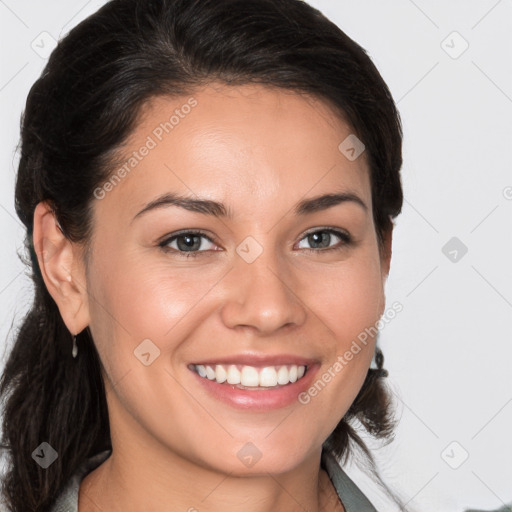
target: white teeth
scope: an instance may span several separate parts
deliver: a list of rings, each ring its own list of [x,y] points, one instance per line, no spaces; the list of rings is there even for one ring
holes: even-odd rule
[[[289,380],[289,374],[288,369],[284,366],[283,366],[278,370],[277,375],[277,382],[279,385],[283,385],[288,384]]]
[[[255,367],[245,366],[242,369],[241,374],[240,383],[244,386],[254,387],[259,385],[259,376],[258,371]]]
[[[223,366],[221,365],[216,365],[215,370],[215,376],[216,380],[218,383],[222,383],[226,381],[227,379],[227,373]]]
[[[260,371],[259,380],[259,385],[263,387],[272,387],[277,385],[277,373],[274,367],[265,367]]]
[[[290,365],[269,366],[261,368],[244,365],[240,371],[236,365],[195,365],[194,369],[201,377],[213,380],[220,384],[226,382],[229,384],[236,385],[240,384],[246,387],[264,387],[268,388],[293,383],[302,378],[306,372],[306,366]]]
[[[239,370],[234,365],[230,365],[227,372],[227,382],[230,384],[240,384],[241,382],[241,375]]]

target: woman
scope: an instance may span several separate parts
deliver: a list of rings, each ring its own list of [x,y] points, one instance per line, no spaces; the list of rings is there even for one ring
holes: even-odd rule
[[[339,466],[358,448],[379,485],[383,485],[355,424],[384,441],[392,435],[390,400],[383,382],[386,376],[375,328],[385,310],[384,286],[390,267],[393,220],[402,210],[400,120],[389,90],[364,50],[313,8],[298,0],[112,0],[61,40],[29,94],[22,124],[21,156],[16,187],[16,212],[25,225],[35,288],[35,301],[20,330],[0,384],[5,401],[4,440],[10,460],[4,484],[5,502],[11,511],[184,510],[311,511],[371,511],[376,509]]]

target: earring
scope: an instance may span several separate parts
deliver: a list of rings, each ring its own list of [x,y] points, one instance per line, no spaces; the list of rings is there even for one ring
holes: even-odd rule
[[[78,351],[77,343],[76,339],[76,335],[74,335],[73,338],[72,356],[74,358],[76,358]]]

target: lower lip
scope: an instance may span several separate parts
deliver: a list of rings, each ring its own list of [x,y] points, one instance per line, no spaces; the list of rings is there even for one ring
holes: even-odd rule
[[[295,403],[299,403],[298,396],[308,389],[319,367],[318,363],[310,366],[304,376],[294,383],[290,383],[286,385],[273,388],[260,388],[253,390],[240,389],[233,385],[225,383],[220,384],[215,381],[199,376],[194,370],[190,370],[195,376],[203,387],[215,398],[231,406],[239,409],[259,411],[264,411],[280,409]]]

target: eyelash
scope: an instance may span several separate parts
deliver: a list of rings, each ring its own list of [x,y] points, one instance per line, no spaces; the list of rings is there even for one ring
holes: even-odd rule
[[[184,258],[193,258],[209,251],[181,251],[167,247],[168,244],[181,236],[188,235],[194,235],[204,237],[210,242],[214,244],[215,242],[203,232],[198,230],[190,229],[176,233],[160,242],[158,245],[165,253],[173,253]],[[300,249],[312,253],[323,253],[341,250],[352,244],[352,238],[348,233],[331,228],[318,228],[304,234],[300,241],[310,235],[323,232],[333,234],[342,240],[341,245],[339,245],[323,249]]]

